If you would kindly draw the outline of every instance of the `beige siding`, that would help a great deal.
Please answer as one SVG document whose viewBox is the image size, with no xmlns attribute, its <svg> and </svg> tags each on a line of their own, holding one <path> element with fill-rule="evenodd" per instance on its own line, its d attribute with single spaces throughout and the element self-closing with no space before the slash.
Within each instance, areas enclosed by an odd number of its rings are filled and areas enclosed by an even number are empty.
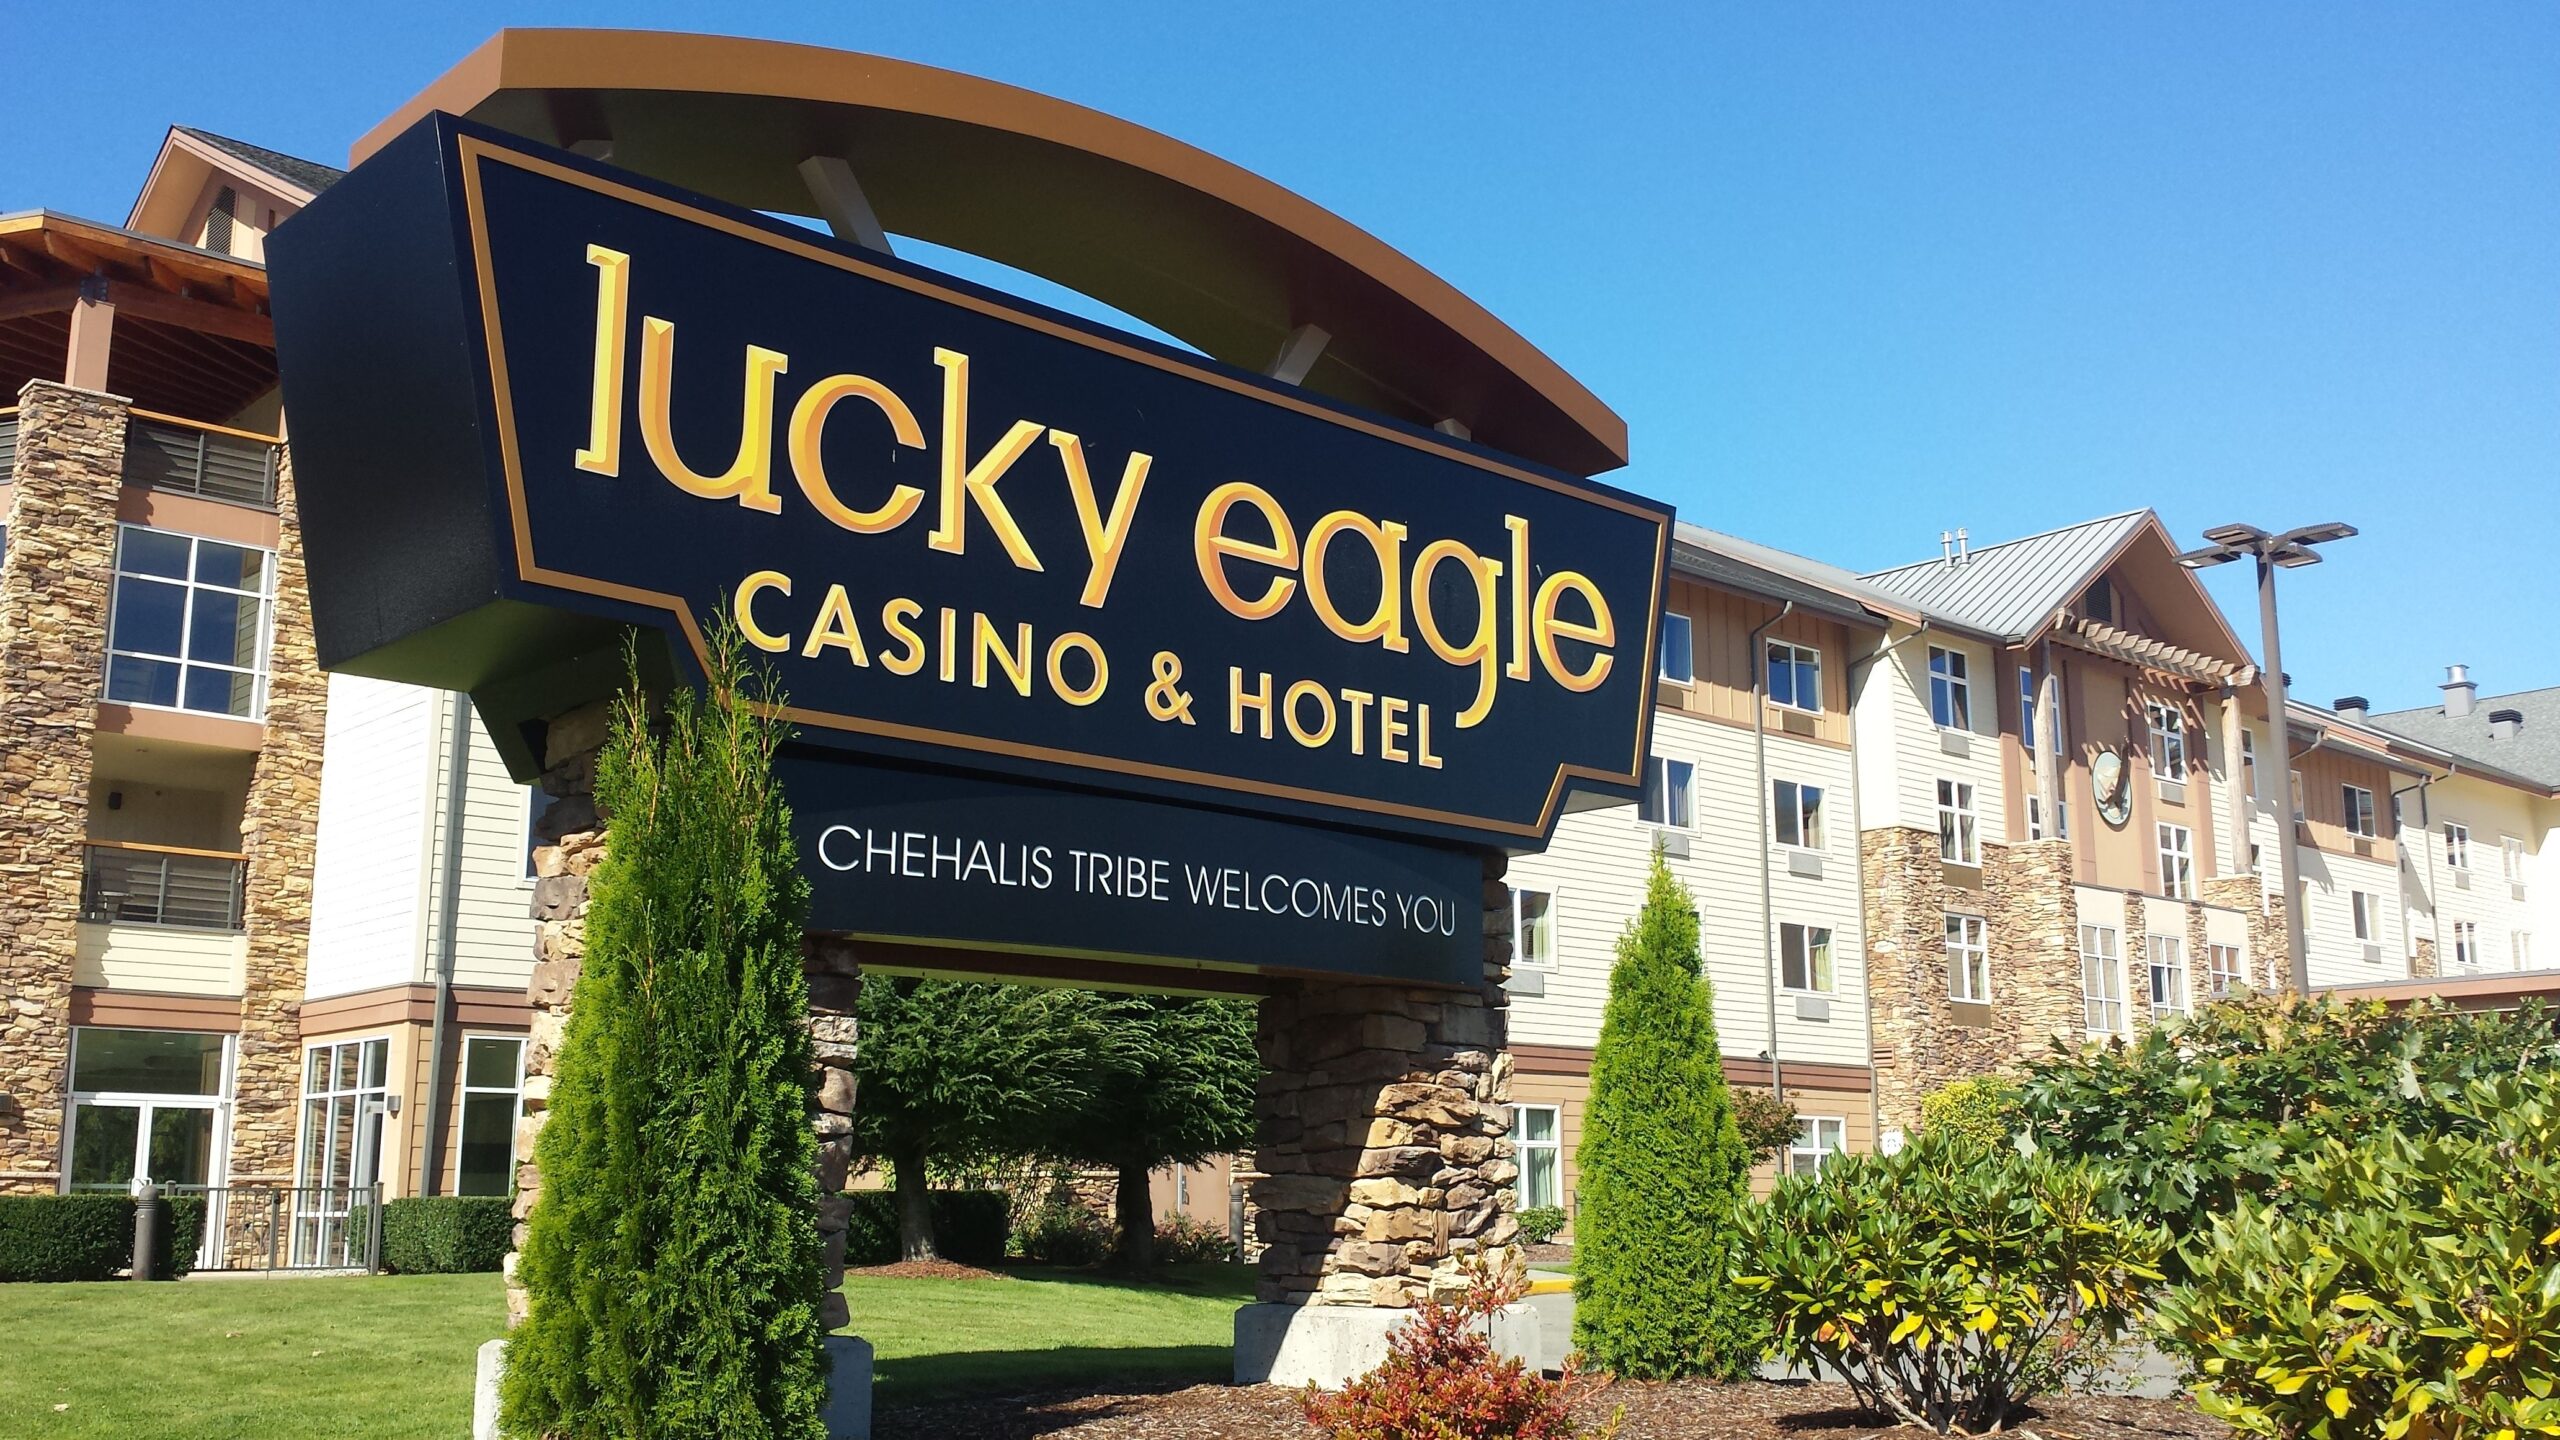
<svg viewBox="0 0 2560 1440">
<path fill-rule="evenodd" d="M 2310 981 L 2315 986 L 2347 985 L 2406 978 L 2409 973 L 2404 943 L 2401 882 L 2396 868 L 2391 862 L 2340 854 L 2305 846 L 2299 850 L 2300 876 L 2305 893 L 2305 945 Z M 2359 891 L 2374 895 L 2375 917 L 2370 941 L 2359 941 L 2354 934 L 2352 893 Z"/>
<path fill-rule="evenodd" d="M 81 922 L 76 939 L 73 984 L 80 986 L 174 994 L 231 997 L 244 993 L 246 936 L 233 932 L 158 926 Z"/>
<path fill-rule="evenodd" d="M 2477 927 L 2485 972 L 2514 969 L 2516 933 L 2533 935 L 2529 968 L 2560 968 L 2560 911 L 2555 909 L 2553 891 L 2559 881 L 2548 858 L 2554 803 L 2478 777 L 2458 774 L 2429 786 L 2423 811 L 2412 796 L 2403 811 L 2409 826 L 2402 836 L 2416 933 L 2436 938 L 2439 966 L 2451 967 L 2454 922 L 2469 921 Z M 2449 822 L 2468 826 L 2470 863 L 2467 875 L 2457 873 L 2446 862 L 2443 827 Z M 2512 839 L 2524 846 L 2522 884 L 2511 883 L 2504 870 L 2503 843 Z"/>
<path fill-rule="evenodd" d="M 331 677 L 324 753 L 306 994 L 316 997 L 353 993 L 419 979 L 426 828 L 439 692 L 342 674 Z"/>
<path fill-rule="evenodd" d="M 472 719 L 461 838 L 460 888 L 454 956 L 456 984 L 523 987 L 531 972 L 534 924 L 529 915 L 530 883 L 525 872 L 528 790 L 513 781 L 476 717 Z M 446 799 L 445 727 L 439 726 L 433 782 L 432 842 L 426 884 L 430 972 L 439 953 L 437 939 L 442 916 Z M 448 703 L 468 705 L 467 699 L 455 695 Z"/>
<path fill-rule="evenodd" d="M 1868 828 L 1900 826 L 1936 833 L 1938 780 L 1972 783 L 1979 838 L 1984 845 L 2006 843 L 2008 836 L 2003 749 L 1996 700 L 2000 663 L 1993 648 L 1932 631 L 1909 639 L 1876 663 L 1859 698 L 1858 741 L 1863 751 L 1891 749 L 1891 760 L 1868 778 L 1876 782 L 1861 790 L 1861 823 Z M 1930 710 L 1929 651 L 1934 646 L 1967 655 L 1973 689 L 1969 729 L 1943 738 Z"/>
</svg>

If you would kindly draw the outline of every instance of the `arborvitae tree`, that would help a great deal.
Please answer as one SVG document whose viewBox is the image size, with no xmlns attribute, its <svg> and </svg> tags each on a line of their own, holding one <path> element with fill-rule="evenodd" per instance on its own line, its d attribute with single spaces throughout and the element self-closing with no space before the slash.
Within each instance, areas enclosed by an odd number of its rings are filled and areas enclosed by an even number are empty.
<svg viewBox="0 0 2560 1440">
<path fill-rule="evenodd" d="M 876 978 L 862 986 L 854 1134 L 863 1155 L 889 1164 L 898 1200 L 902 1258 L 910 1261 L 939 1259 L 932 1225 L 928 1180 L 933 1172 L 970 1166 L 995 1156 L 1043 1151 L 1056 1127 L 1088 1103 L 1097 1041 L 1096 998 L 1085 991 L 978 982 Z"/>
<path fill-rule="evenodd" d="M 1123 995 L 1100 1000 L 1101 1042 L 1097 1050 L 1091 1097 L 1059 1130 L 1054 1152 L 1070 1160 L 1115 1170 L 1119 1237 L 1114 1264 L 1141 1270 L 1154 1264 L 1154 1226 L 1149 1173 L 1165 1164 L 1188 1165 L 1248 1146 L 1254 1135 L 1260 1063 L 1255 1041 L 1255 1009 L 1252 1002 Z"/>
<path fill-rule="evenodd" d="M 1699 924 L 1691 897 L 1655 854 L 1644 905 L 1618 944 L 1578 1150 L 1575 1342 L 1592 1365 L 1625 1377 L 1652 1380 L 1699 1374 L 1732 1378 L 1749 1373 L 1761 1343 L 1750 1303 L 1731 1284 L 1728 1250 L 1736 1211 L 1746 1198 L 1749 1157 L 1736 1125 L 1714 1021 L 1711 988 L 1700 972 Z"/>
<path fill-rule="evenodd" d="M 822 1261 L 815 1225 L 815 1141 L 807 1115 L 812 1060 L 801 952 L 807 897 L 770 761 L 782 731 L 753 710 L 733 636 L 719 646 L 704 692 L 676 694 L 655 730 L 636 683 L 617 709 L 595 782 L 610 844 L 591 881 L 586 953 L 537 1150 L 544 1180 L 519 1265 L 531 1311 L 508 1345 L 503 1418 L 517 1436 L 823 1440 Z"/>
</svg>

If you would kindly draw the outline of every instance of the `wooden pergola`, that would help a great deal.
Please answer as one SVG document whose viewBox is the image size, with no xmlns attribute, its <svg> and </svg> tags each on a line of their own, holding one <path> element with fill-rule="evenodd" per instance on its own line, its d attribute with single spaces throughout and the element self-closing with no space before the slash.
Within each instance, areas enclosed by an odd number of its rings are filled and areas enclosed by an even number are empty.
<svg viewBox="0 0 2560 1440">
<path fill-rule="evenodd" d="M 207 422 L 224 423 L 276 386 L 276 366 L 265 273 L 256 263 L 49 212 L 0 216 L 0 408 L 11 404 L 27 380 L 51 380 L 128 397 L 139 409 Z"/>
</svg>

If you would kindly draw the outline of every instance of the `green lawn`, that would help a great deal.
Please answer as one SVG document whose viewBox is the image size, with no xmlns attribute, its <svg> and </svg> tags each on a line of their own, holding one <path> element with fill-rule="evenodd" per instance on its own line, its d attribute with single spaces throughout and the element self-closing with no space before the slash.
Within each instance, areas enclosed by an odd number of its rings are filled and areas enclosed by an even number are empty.
<svg viewBox="0 0 2560 1440">
<path fill-rule="evenodd" d="M 0 1286 L 0 1434 L 12 1437 L 129 1437 L 369 1440 L 448 1440 L 467 1433 L 474 1350 L 498 1332 L 503 1307 L 496 1275 Z M 883 1399 L 992 1385 L 1220 1379 L 1229 1371 L 1233 1309 L 1251 1296 L 1251 1272 L 1240 1266 L 1181 1269 L 1145 1286 L 1030 1270 L 996 1281 L 855 1278 L 850 1295 L 855 1331 L 874 1341 Z"/>
</svg>

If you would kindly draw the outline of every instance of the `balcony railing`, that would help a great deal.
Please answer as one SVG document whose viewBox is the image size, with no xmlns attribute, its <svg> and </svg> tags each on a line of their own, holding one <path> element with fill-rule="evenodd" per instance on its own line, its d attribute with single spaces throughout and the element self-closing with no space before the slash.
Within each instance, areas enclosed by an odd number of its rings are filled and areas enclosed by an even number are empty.
<svg viewBox="0 0 2560 1440">
<path fill-rule="evenodd" d="M 90 841 L 85 848 L 81 918 L 97 922 L 236 931 L 242 929 L 245 859 L 241 854 L 122 842 Z"/>
<path fill-rule="evenodd" d="M 279 448 L 272 438 L 138 410 L 132 413 L 126 434 L 125 481 L 157 490 L 243 505 L 273 508 Z"/>
</svg>

